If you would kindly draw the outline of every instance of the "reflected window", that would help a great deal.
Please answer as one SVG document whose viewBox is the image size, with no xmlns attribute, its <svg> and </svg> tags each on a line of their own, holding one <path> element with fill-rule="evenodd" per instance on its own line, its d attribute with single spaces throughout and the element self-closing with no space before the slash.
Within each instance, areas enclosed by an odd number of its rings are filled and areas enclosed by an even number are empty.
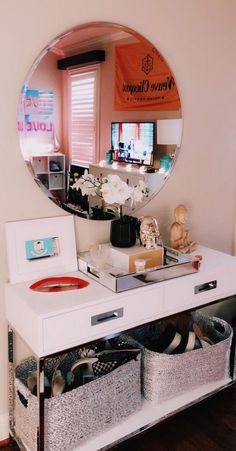
<svg viewBox="0 0 236 451">
<path fill-rule="evenodd" d="M 97 122 L 99 106 L 100 84 L 100 65 L 93 65 L 80 68 L 72 69 L 67 70 L 68 94 L 68 137 L 70 160 L 74 165 L 83 166 L 87 166 L 92 163 L 95 163 L 98 159 L 98 148 L 97 144 L 98 140 L 98 129 Z"/>
</svg>

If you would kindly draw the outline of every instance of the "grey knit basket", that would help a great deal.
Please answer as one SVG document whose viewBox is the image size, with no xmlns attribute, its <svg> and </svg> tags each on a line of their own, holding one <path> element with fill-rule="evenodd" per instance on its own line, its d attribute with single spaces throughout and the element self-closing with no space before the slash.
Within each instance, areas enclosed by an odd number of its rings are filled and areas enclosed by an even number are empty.
<svg viewBox="0 0 236 451">
<path fill-rule="evenodd" d="M 89 383 L 50 399 L 45 399 L 45 451 L 70 451 L 86 440 L 122 421 L 141 407 L 141 356 L 137 355 L 136 359 L 122 365 L 105 375 Z M 38 402 L 36 397 L 29 391 L 25 383 L 29 372 L 36 369 L 35 359 L 31 358 L 22 362 L 16 367 L 14 384 L 15 388 L 15 431 L 24 444 L 32 451 L 37 449 Z M 45 374 L 50 375 L 52 366 L 52 360 L 45 369 Z"/>
<path fill-rule="evenodd" d="M 132 335 L 133 345 L 141 347 L 142 353 L 142 390 L 145 398 L 154 403 L 160 403 L 209 383 L 220 381 L 225 381 L 230 376 L 230 350 L 233 332 L 231 326 L 226 322 L 221 319 L 213 317 L 211 318 L 195 313 L 192 317 L 193 320 L 197 320 L 202 322 L 207 330 L 208 337 L 211 337 L 217 323 L 225 328 L 221 341 L 208 347 L 198 349 L 184 353 L 172 355 L 154 352 L 142 345 L 142 342 L 149 338 L 158 337 L 163 330 L 161 322 L 139 328 Z"/>
</svg>

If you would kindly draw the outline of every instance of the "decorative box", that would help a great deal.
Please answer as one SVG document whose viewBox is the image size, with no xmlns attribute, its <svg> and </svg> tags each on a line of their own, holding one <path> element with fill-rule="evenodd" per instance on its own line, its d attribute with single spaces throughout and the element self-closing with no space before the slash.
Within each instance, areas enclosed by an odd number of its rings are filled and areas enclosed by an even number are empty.
<svg viewBox="0 0 236 451">
<path fill-rule="evenodd" d="M 149 268 L 158 266 L 163 265 L 164 252 L 162 246 L 158 246 L 157 248 L 153 249 L 146 249 L 145 247 L 137 245 L 127 248 L 117 248 L 109 245 L 109 256 L 108 263 L 112 265 L 123 269 L 128 272 L 135 272 L 135 259 L 141 259 L 145 260 L 145 268 Z"/>
</svg>

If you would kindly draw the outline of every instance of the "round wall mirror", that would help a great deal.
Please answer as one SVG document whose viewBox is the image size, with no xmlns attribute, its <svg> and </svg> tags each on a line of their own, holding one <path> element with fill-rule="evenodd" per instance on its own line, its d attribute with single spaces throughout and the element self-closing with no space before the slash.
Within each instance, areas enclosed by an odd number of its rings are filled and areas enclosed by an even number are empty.
<svg viewBox="0 0 236 451">
<path fill-rule="evenodd" d="M 127 214 L 135 211 L 155 196 L 160 190 L 168 178 L 174 166 L 179 150 L 182 131 L 182 119 L 180 99 L 174 76 L 164 58 L 152 44 L 137 33 L 120 25 L 100 22 L 87 24 L 68 31 L 55 38 L 38 56 L 26 77 L 20 97 L 18 116 L 18 128 L 20 145 L 23 157 L 35 181 L 51 200 L 68 212 L 90 219 L 111 219 L 115 213 L 113 206 L 104 203 L 99 190 L 88 191 L 84 187 L 95 183 L 102 183 L 109 175 L 116 175 L 130 187 L 146 186 L 149 194 L 134 204 L 129 198 L 125 203 L 124 210 Z"/>
</svg>

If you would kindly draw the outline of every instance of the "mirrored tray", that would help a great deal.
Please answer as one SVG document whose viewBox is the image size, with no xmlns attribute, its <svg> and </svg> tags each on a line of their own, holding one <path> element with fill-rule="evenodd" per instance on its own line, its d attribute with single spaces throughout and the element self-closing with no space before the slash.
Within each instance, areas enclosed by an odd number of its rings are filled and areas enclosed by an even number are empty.
<svg viewBox="0 0 236 451">
<path fill-rule="evenodd" d="M 200 263 L 199 259 L 195 256 L 187 255 L 173 249 L 164 246 L 164 265 L 153 267 L 141 272 L 136 272 L 128 273 L 120 268 L 109 265 L 106 265 L 102 268 L 97 267 L 92 263 L 89 252 L 79 254 L 78 259 L 78 266 L 79 270 L 108 288 L 115 292 L 121 292 L 140 287 L 187 275 L 198 271 Z"/>
</svg>

